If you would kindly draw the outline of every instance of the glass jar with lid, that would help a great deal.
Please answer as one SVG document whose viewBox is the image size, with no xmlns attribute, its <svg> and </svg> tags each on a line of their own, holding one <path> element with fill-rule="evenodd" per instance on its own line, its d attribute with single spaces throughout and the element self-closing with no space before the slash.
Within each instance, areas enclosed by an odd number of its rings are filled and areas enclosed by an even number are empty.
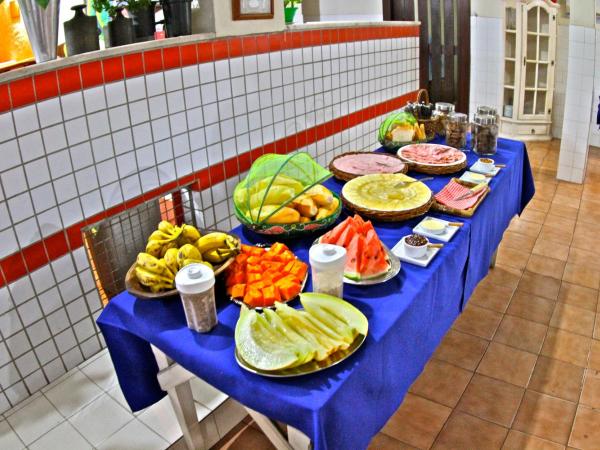
<svg viewBox="0 0 600 450">
<path fill-rule="evenodd" d="M 497 148 L 498 128 L 496 116 L 483 114 L 476 114 L 474 117 L 473 124 L 471 128 L 473 145 L 473 150 L 480 155 L 495 155 Z"/>
<path fill-rule="evenodd" d="M 453 104 L 444 102 L 437 102 L 435 105 L 434 118 L 437 119 L 438 124 L 436 133 L 441 136 L 445 136 L 448 119 L 449 115 L 455 111 L 455 107 Z"/>
<path fill-rule="evenodd" d="M 468 115 L 461 113 L 453 113 L 448 116 L 446 127 L 446 145 L 459 149 L 466 147 L 467 134 L 469 126 Z"/>
<path fill-rule="evenodd" d="M 477 107 L 476 111 L 476 115 L 490 115 L 495 117 L 496 118 L 496 122 L 499 123 L 499 116 L 495 107 L 481 105 Z"/>
</svg>

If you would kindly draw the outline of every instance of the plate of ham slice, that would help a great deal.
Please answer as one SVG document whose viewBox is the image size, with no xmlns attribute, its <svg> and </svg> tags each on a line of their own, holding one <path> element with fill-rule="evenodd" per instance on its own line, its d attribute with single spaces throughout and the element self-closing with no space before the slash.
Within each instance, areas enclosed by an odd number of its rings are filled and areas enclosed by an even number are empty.
<svg viewBox="0 0 600 450">
<path fill-rule="evenodd" d="M 409 162 L 425 165 L 446 166 L 452 166 L 466 161 L 466 154 L 463 152 L 452 147 L 438 144 L 432 144 L 422 143 L 420 144 L 412 144 L 401 148 L 398 152 L 398 156 Z"/>
<path fill-rule="evenodd" d="M 437 211 L 462 217 L 472 217 L 478 207 L 490 191 L 490 187 L 486 184 L 470 183 L 453 177 L 444 188 L 434 196 L 435 201 L 432 208 Z"/>
</svg>

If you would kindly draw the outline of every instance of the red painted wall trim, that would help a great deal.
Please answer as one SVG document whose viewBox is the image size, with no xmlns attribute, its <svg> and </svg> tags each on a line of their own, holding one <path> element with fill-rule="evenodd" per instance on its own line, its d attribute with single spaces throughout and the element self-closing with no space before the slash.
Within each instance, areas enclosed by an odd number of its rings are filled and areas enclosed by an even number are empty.
<svg viewBox="0 0 600 450">
<path fill-rule="evenodd" d="M 368 40 L 411 37 L 419 37 L 419 26 L 383 26 L 378 26 L 300 31 L 292 31 L 217 39 L 203 42 L 136 52 L 121 56 L 101 58 L 96 61 L 87 62 L 21 78 L 0 85 L 0 113 L 54 97 L 78 90 L 158 71 L 224 59 L 276 51 L 322 45 Z M 58 80 L 58 86 L 40 90 L 40 80 L 43 74 L 44 80 Z"/>
<path fill-rule="evenodd" d="M 202 190 L 231 177 L 248 170 L 254 160 L 266 153 L 288 153 L 371 119 L 402 107 L 409 101 L 415 101 L 417 92 L 407 94 L 352 113 L 265 145 L 201 170 L 157 188 L 142 195 L 97 214 L 73 225 L 62 231 L 52 235 L 0 260 L 0 287 L 12 282 L 60 257 L 82 246 L 82 228 L 100 221 L 180 187 L 192 184 L 193 190 Z"/>
</svg>

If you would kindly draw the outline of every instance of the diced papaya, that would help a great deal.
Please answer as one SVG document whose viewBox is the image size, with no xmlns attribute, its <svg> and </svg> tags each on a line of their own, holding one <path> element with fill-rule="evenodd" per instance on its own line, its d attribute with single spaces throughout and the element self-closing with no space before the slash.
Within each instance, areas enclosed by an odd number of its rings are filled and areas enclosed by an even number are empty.
<svg viewBox="0 0 600 450">
<path fill-rule="evenodd" d="M 263 304 L 263 299 L 261 291 L 251 288 L 246 291 L 246 292 L 243 299 L 244 303 L 245 303 L 253 307 L 260 306 L 264 305 Z"/>
<path fill-rule="evenodd" d="M 231 288 L 231 292 L 228 293 L 231 297 L 240 299 L 244 298 L 246 289 L 246 284 L 241 283 L 235 285 Z"/>
<path fill-rule="evenodd" d="M 283 300 L 288 301 L 292 299 L 297 296 L 301 292 L 301 288 L 300 284 L 296 283 L 290 283 L 288 282 L 278 286 L 279 291 L 281 296 Z"/>
<path fill-rule="evenodd" d="M 244 244 L 243 245 L 242 243 L 241 248 L 242 253 L 249 254 L 253 253 L 252 252 L 256 247 Z"/>
<path fill-rule="evenodd" d="M 260 265 L 261 263 L 261 258 L 258 256 L 251 256 L 246 260 L 247 264 L 252 265 Z"/>
<path fill-rule="evenodd" d="M 263 275 L 263 279 L 265 275 L 269 277 L 270 277 L 271 281 L 274 283 L 283 278 L 287 275 L 286 274 L 280 271 L 268 270 Z"/>
<path fill-rule="evenodd" d="M 262 289 L 267 285 L 264 281 L 260 280 L 247 285 L 249 286 L 253 289 L 261 290 Z"/>
<path fill-rule="evenodd" d="M 308 268 L 308 266 L 304 263 L 302 261 L 296 260 L 294 263 L 293 267 L 290 271 L 290 273 L 296 275 L 296 276 L 298 280 L 302 280 L 305 278 Z"/>
<path fill-rule="evenodd" d="M 288 274 L 291 273 L 293 268 L 295 264 L 295 260 L 291 260 L 293 261 L 289 261 L 285 266 L 283 270 L 283 272 L 288 273 Z"/>
<path fill-rule="evenodd" d="M 253 248 L 250 253 L 252 257 L 253 256 L 257 256 L 259 257 L 261 256 L 265 253 L 265 249 L 260 247 L 253 247 Z"/>
<path fill-rule="evenodd" d="M 226 286 L 232 286 L 236 284 L 244 283 L 246 277 L 244 272 L 242 271 L 232 271 L 234 272 L 229 272 L 226 281 Z"/>
<path fill-rule="evenodd" d="M 241 253 L 236 256 L 235 261 L 236 263 L 241 264 L 245 263 L 249 257 L 249 255 L 245 253 Z"/>
<path fill-rule="evenodd" d="M 292 274 L 287 274 L 289 275 L 286 275 L 275 283 L 275 285 L 279 287 L 283 285 L 292 283 L 293 284 L 299 284 L 299 281 L 296 276 Z"/>
<path fill-rule="evenodd" d="M 255 282 L 260 281 L 262 277 L 260 273 L 248 273 L 246 279 L 247 284 L 252 284 Z"/>
<path fill-rule="evenodd" d="M 271 286 L 267 286 L 262 289 L 263 301 L 264 302 L 263 306 L 271 306 L 277 301 L 281 301 L 281 297 L 278 288 L 272 285 Z"/>
<path fill-rule="evenodd" d="M 282 262 L 286 262 L 286 263 L 295 259 L 296 259 L 294 255 L 291 251 L 287 250 L 286 250 L 279 255 Z"/>
<path fill-rule="evenodd" d="M 275 271 L 281 271 L 284 266 L 284 263 L 276 261 L 263 261 L 262 263 L 261 261 L 261 266 L 267 269 Z"/>
<path fill-rule="evenodd" d="M 249 273 L 259 273 L 263 272 L 264 269 L 259 265 L 248 264 L 246 270 Z"/>
<path fill-rule="evenodd" d="M 285 244 L 277 242 L 272 245 L 269 250 L 269 253 L 271 253 L 275 255 L 281 254 L 285 251 L 289 251 L 289 249 Z"/>
<path fill-rule="evenodd" d="M 262 280 L 265 284 L 266 285 L 270 285 L 274 283 L 273 277 L 271 272 L 266 271 L 262 273 Z"/>
</svg>

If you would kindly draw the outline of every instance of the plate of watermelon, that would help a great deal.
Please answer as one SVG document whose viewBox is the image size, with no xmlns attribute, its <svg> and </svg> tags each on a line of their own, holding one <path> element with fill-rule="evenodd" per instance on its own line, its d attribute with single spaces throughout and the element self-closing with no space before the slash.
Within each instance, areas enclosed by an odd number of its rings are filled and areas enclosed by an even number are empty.
<svg viewBox="0 0 600 450">
<path fill-rule="evenodd" d="M 383 283 L 393 278 L 399 273 L 401 266 L 400 261 L 379 238 L 371 222 L 363 220 L 358 214 L 346 219 L 330 231 L 315 241 L 315 243 L 325 243 L 342 246 L 347 249 L 347 259 L 344 271 L 344 282 L 349 284 L 362 285 L 370 285 Z"/>
<path fill-rule="evenodd" d="M 241 250 L 227 270 L 225 278 L 226 291 L 232 301 L 240 305 L 245 305 L 250 308 L 259 310 L 274 307 L 276 302 L 286 303 L 297 298 L 304 288 L 308 277 L 308 265 L 298 259 L 284 243 L 274 243 L 270 247 L 242 245 Z"/>
</svg>

